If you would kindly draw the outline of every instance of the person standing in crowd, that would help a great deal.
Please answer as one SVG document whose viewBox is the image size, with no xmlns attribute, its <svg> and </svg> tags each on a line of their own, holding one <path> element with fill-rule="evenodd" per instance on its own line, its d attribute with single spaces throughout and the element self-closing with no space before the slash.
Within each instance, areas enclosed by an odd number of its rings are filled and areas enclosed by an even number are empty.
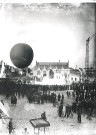
<svg viewBox="0 0 96 135">
<path fill-rule="evenodd" d="M 13 105 L 13 96 L 11 96 L 11 105 Z"/>
<path fill-rule="evenodd" d="M 64 101 L 64 95 L 62 93 L 62 101 Z"/>
<path fill-rule="evenodd" d="M 13 125 L 12 118 L 11 118 L 8 125 L 9 133 L 9 135 L 11 135 L 13 129 Z"/>
<path fill-rule="evenodd" d="M 91 99 L 89 99 L 88 104 L 88 110 L 87 117 L 90 121 L 91 120 L 91 116 L 92 116 L 91 110 L 92 104 L 91 103 Z"/>
<path fill-rule="evenodd" d="M 53 105 L 55 108 L 56 104 L 56 94 L 53 94 Z"/>
<path fill-rule="evenodd" d="M 77 108 L 77 112 L 78 122 L 81 123 L 81 112 L 80 103 L 78 103 Z"/>
<path fill-rule="evenodd" d="M 76 113 L 76 102 L 73 102 L 72 107 L 72 112 L 75 113 Z"/>
<path fill-rule="evenodd" d="M 15 107 L 17 103 L 17 98 L 18 97 L 14 96 L 14 103 Z"/>
<path fill-rule="evenodd" d="M 63 116 L 68 118 L 69 116 L 69 104 L 66 105 L 65 116 Z"/>
<path fill-rule="evenodd" d="M 86 118 L 89 118 L 87 119 L 91 120 L 91 108 L 88 108 L 88 113 Z"/>
<path fill-rule="evenodd" d="M 61 96 L 59 92 L 58 99 L 59 102 L 61 100 Z"/>
<path fill-rule="evenodd" d="M 63 109 L 63 101 L 61 99 L 59 107 L 59 117 L 63 116 L 62 115 Z"/>
<path fill-rule="evenodd" d="M 73 106 L 69 105 L 69 116 L 73 117 L 73 114 L 72 107 Z"/>
<path fill-rule="evenodd" d="M 75 96 L 75 94 L 73 90 L 72 93 L 73 99 Z"/>
<path fill-rule="evenodd" d="M 63 109 L 61 105 L 59 107 L 59 117 L 63 116 L 62 115 L 62 109 Z"/>
<path fill-rule="evenodd" d="M 68 91 L 66 93 L 68 98 Z"/>
</svg>

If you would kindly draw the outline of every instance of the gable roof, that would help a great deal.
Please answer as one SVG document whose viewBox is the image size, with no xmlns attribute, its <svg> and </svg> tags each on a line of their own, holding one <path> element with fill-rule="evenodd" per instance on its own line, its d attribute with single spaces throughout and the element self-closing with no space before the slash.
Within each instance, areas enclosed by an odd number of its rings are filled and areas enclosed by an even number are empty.
<svg viewBox="0 0 96 135">
<path fill-rule="evenodd" d="M 59 67 L 63 67 L 68 68 L 69 67 L 69 63 L 67 62 L 36 62 L 36 66 L 40 66 L 40 67 L 45 66 L 49 67 L 50 66 L 56 67 L 54 66 Z"/>
</svg>

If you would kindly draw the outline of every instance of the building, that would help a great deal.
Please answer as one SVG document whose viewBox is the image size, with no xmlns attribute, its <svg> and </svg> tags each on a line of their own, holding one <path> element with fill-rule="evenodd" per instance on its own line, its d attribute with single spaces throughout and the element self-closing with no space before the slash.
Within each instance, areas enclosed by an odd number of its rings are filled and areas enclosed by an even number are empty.
<svg viewBox="0 0 96 135">
<path fill-rule="evenodd" d="M 81 75 L 79 69 L 74 69 L 69 67 L 69 61 L 67 62 L 62 62 L 58 61 L 60 62 L 36 62 L 36 64 L 33 68 L 32 70 L 32 74 L 35 80 L 35 84 L 50 85 L 71 85 L 74 81 L 75 83 L 80 81 L 81 77 L 80 79 Z"/>
<path fill-rule="evenodd" d="M 0 63 L 0 78 L 13 77 L 14 77 L 18 76 L 19 72 L 18 69 L 17 69 L 13 67 L 8 65 L 2 60 Z"/>
<path fill-rule="evenodd" d="M 34 80 L 30 80 L 32 79 L 30 75 L 30 68 L 21 69 L 17 68 L 15 68 L 7 64 L 3 61 L 1 61 L 0 64 L 0 76 L 1 80 L 3 78 L 10 78 L 16 82 L 16 83 L 21 82 L 22 84 L 26 84 L 24 83 L 28 84 L 31 83 L 32 85 L 33 81 Z"/>
</svg>

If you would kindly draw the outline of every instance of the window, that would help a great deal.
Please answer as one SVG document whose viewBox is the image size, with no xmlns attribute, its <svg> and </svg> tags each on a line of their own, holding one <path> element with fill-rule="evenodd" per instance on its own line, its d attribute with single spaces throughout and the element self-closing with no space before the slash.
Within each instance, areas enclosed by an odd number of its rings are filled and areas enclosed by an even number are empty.
<svg viewBox="0 0 96 135">
<path fill-rule="evenodd" d="M 54 78 L 54 73 L 52 69 L 50 69 L 49 74 L 49 78 L 52 79 Z"/>
<path fill-rule="evenodd" d="M 44 69 L 43 73 L 43 77 L 46 76 L 46 71 Z"/>
<path fill-rule="evenodd" d="M 65 71 L 64 75 L 66 79 L 67 77 L 67 73 Z"/>
</svg>

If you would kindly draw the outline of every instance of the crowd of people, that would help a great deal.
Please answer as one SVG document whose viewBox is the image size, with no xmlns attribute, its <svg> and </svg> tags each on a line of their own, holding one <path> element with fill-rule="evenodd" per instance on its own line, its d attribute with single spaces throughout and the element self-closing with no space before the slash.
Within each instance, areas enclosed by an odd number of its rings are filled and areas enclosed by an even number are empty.
<svg viewBox="0 0 96 135">
<path fill-rule="evenodd" d="M 52 103 L 53 105 L 53 107 L 57 107 L 59 117 L 65 117 L 67 118 L 71 116 L 73 118 L 75 113 L 76 115 L 77 113 L 77 119 L 80 124 L 81 122 L 82 114 L 86 114 L 86 118 L 90 120 L 91 120 L 91 117 L 96 117 L 96 84 L 94 83 L 88 84 L 90 83 L 83 84 L 77 83 L 79 84 L 73 84 L 72 88 L 74 89 L 71 92 L 67 90 L 66 93 L 67 98 L 71 98 L 70 97 L 74 98 L 74 102 L 73 102 L 70 104 L 67 103 L 67 100 L 65 105 L 65 94 L 64 96 L 63 92 L 59 93 L 60 91 L 64 91 L 65 90 L 65 86 L 50 86 L 46 85 L 42 86 L 38 85 L 31 85 L 21 84 L 17 84 L 13 82 L 7 81 L 7 83 L 3 82 L 0 82 L 0 95 L 5 95 L 6 100 L 7 99 L 10 98 L 11 100 L 11 105 L 15 105 L 19 102 L 16 101 L 21 98 L 27 97 L 29 104 L 34 103 L 41 104 L 48 103 Z M 41 118 L 47 120 L 46 114 L 45 110 L 44 113 L 41 114 Z M 11 128 L 12 120 L 10 120 L 9 125 L 9 133 L 12 132 L 12 127 Z M 2 100 L 2 104 L 4 105 L 4 103 Z M 59 91 L 58 93 L 56 92 Z"/>
<path fill-rule="evenodd" d="M 10 80 L 6 79 L 8 80 L 4 80 L 0 81 L 0 95 L 5 95 L 7 99 L 8 98 L 12 95 L 14 94 L 18 94 L 19 97 L 27 95 L 29 93 L 33 93 L 37 91 L 45 91 L 43 92 L 48 91 L 60 91 L 69 89 L 69 85 L 38 85 L 24 84 L 18 84 L 13 81 L 9 79 Z M 72 86 L 71 84 L 70 89 L 73 89 L 73 85 Z"/>
<path fill-rule="evenodd" d="M 16 107 L 17 102 L 17 98 L 14 94 L 12 97 L 11 95 L 11 105 L 15 105 Z"/>
<path fill-rule="evenodd" d="M 78 107 L 82 114 L 83 113 L 87 115 L 87 118 L 91 119 L 89 118 L 92 116 L 96 116 L 96 89 L 90 89 L 90 87 L 86 87 L 88 88 L 84 90 L 80 89 L 78 89 L 78 92 L 76 89 L 76 95 L 75 102 L 76 100 L 76 105 L 78 105 Z M 74 107 L 75 109 L 75 106 Z"/>
<path fill-rule="evenodd" d="M 84 114 L 85 114 L 87 119 L 91 120 L 91 117 L 96 117 L 96 84 L 87 84 L 86 86 L 78 84 L 77 87 L 75 84 L 75 88 L 73 92 L 72 91 L 72 95 L 75 99 L 75 100 L 72 104 L 72 105 L 67 104 L 65 107 L 65 115 L 64 112 L 64 108 L 63 110 L 64 106 L 62 104 L 62 100 L 59 107 L 59 116 L 61 117 L 63 113 L 63 116 L 68 118 L 71 114 L 72 117 L 74 113 L 77 113 L 78 122 L 82 123 L 81 122 L 81 115 Z M 66 93 L 69 99 L 70 95 L 70 94 L 67 90 L 67 93 Z"/>
</svg>

